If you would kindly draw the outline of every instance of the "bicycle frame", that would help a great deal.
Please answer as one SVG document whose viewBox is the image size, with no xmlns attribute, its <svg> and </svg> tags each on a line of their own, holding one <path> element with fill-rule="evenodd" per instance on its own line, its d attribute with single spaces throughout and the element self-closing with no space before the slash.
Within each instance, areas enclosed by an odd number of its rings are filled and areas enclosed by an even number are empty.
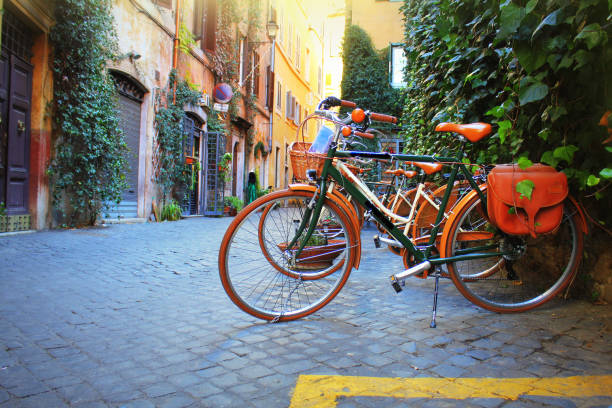
<svg viewBox="0 0 612 408">
<path fill-rule="evenodd" d="M 328 177 L 341 186 L 362 206 L 400 243 L 412 254 L 417 262 L 423 262 L 427 261 L 433 266 L 451 262 L 479 259 L 502 255 L 506 252 L 481 252 L 497 248 L 496 246 L 486 245 L 458 251 L 459 255 L 445 258 L 440 258 L 432 253 L 453 187 L 460 170 L 468 181 L 472 189 L 478 192 L 482 205 L 486 207 L 486 199 L 484 194 L 473 179 L 467 167 L 455 157 L 438 157 L 434 155 L 416 155 L 337 150 L 337 144 L 333 143 L 328 152 L 320 177 L 319 196 L 315 196 L 316 202 L 311 202 L 305 215 L 297 231 L 296 236 L 288 247 L 291 248 L 297 241 L 308 224 L 307 237 L 314 231 L 316 222 L 310 223 L 311 219 L 318 220 L 328 187 L 327 182 Z M 379 208 L 380 204 L 376 198 L 366 185 L 348 171 L 348 178 L 331 163 L 334 158 L 365 158 L 404 161 L 452 163 L 450 176 L 447 181 L 447 188 L 441 201 L 428 243 L 423 250 L 414 245 L 410 239 Z M 296 257 L 300 254 L 304 246 L 303 243 L 294 254 Z M 464 151 L 462 146 L 460 154 Z"/>
</svg>

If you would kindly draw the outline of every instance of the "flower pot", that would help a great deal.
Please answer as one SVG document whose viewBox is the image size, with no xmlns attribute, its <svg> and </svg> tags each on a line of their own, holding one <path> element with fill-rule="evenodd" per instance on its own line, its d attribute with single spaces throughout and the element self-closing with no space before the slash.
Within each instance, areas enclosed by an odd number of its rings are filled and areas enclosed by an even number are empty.
<svg viewBox="0 0 612 408">
<path fill-rule="evenodd" d="M 295 270 L 317 270 L 326 268 L 332 265 L 334 259 L 338 257 L 342 253 L 342 249 L 345 245 L 345 241 L 337 239 L 330 239 L 327 245 L 305 246 L 301 253 L 298 257 L 297 256 Z M 288 243 L 284 242 L 277 245 L 281 251 L 286 251 Z"/>
<path fill-rule="evenodd" d="M 185 163 L 188 164 L 193 164 L 194 162 L 194 158 L 192 157 L 185 157 Z"/>
</svg>

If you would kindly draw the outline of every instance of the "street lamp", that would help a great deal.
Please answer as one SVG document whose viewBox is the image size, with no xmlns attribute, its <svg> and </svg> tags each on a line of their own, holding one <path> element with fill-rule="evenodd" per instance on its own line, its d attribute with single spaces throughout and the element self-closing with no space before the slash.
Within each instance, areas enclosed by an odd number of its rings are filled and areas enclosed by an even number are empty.
<svg viewBox="0 0 612 408">
<path fill-rule="evenodd" d="M 266 24 L 267 34 L 271 41 L 274 42 L 275 40 L 276 35 L 279 27 L 275 20 L 271 20 Z"/>
</svg>

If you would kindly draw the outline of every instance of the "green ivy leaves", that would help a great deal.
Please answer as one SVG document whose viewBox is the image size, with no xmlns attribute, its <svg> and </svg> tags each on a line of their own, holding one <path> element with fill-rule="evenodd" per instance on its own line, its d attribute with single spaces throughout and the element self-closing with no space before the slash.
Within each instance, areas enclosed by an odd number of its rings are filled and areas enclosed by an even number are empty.
<svg viewBox="0 0 612 408">
<path fill-rule="evenodd" d="M 594 23 L 588 25 L 584 27 L 576 37 L 576 40 L 583 40 L 586 44 L 588 49 L 590 50 L 598 45 L 602 42 L 607 41 L 607 34 L 598 23 Z"/>
<path fill-rule="evenodd" d="M 375 49 L 369 36 L 363 29 L 355 25 L 351 25 L 346 28 L 345 32 L 342 57 L 343 61 L 343 76 L 341 84 L 341 94 L 343 99 L 354 101 L 357 105 L 374 111 L 383 112 L 396 116 L 401 116 L 401 102 L 400 91 L 391 87 L 389 83 L 388 49 L 380 52 Z M 424 57 L 424 54 L 419 57 Z"/>
<path fill-rule="evenodd" d="M 612 197 L 610 171 L 612 167 L 609 153 L 601 147 L 601 142 L 608 137 L 605 128 L 596 125 L 605 110 L 612 110 L 612 95 L 610 38 L 612 26 L 607 18 L 612 10 L 612 0 L 499 0 L 406 0 L 402 9 L 406 19 L 405 36 L 408 64 L 406 71 L 407 88 L 402 121 L 407 142 L 418 153 L 435 153 L 454 143 L 454 139 L 432 132 L 433 125 L 441 121 L 471 122 L 491 121 L 497 130 L 491 137 L 468 147 L 468 156 L 482 163 L 520 161 L 527 164 L 522 158 L 542 161 L 564 171 L 574 191 L 588 189 L 598 185 L 597 197 Z"/>
<path fill-rule="evenodd" d="M 521 89 L 519 93 L 519 101 L 520 105 L 525 105 L 529 103 L 541 100 L 548 94 L 549 89 L 547 85 L 540 82 L 538 82 Z"/>
<path fill-rule="evenodd" d="M 499 32 L 497 36 L 498 39 L 507 39 L 512 34 L 516 32 L 526 14 L 525 8 L 518 6 L 511 0 L 507 0 L 500 5 L 500 25 Z"/>
<path fill-rule="evenodd" d="M 532 40 L 545 26 L 554 26 L 558 25 L 561 21 L 561 19 L 563 8 L 554 11 L 549 14 L 544 18 L 533 32 L 531 36 Z"/>
<path fill-rule="evenodd" d="M 605 168 L 600 171 L 600 176 L 606 179 L 611 179 L 612 177 L 612 169 L 610 168 Z"/>
<path fill-rule="evenodd" d="M 532 195 L 535 185 L 533 181 L 528 179 L 526 179 L 517 183 L 515 188 L 518 193 L 520 193 L 520 199 L 525 198 L 531 200 Z"/>
<path fill-rule="evenodd" d="M 523 157 L 520 157 L 517 163 L 521 169 L 525 170 L 526 169 L 529 167 L 533 166 L 533 162 L 526 157 L 525 156 L 521 156 Z"/>
<path fill-rule="evenodd" d="M 175 69 L 169 75 L 168 86 L 157 94 L 155 124 L 156 130 L 157 156 L 154 162 L 156 166 L 155 173 L 155 180 L 161 189 L 163 200 L 173 194 L 175 199 L 182 200 L 184 191 L 191 183 L 192 168 L 185 163 L 184 152 L 184 140 L 186 136 L 183 126 L 183 122 L 185 114 L 183 107 L 189 104 L 195 104 L 200 93 L 192 89 L 187 81 L 178 79 Z"/>
<path fill-rule="evenodd" d="M 112 59 L 117 48 L 110 0 L 57 0 L 55 10 L 57 23 L 50 32 L 50 38 L 54 51 L 52 65 L 54 82 L 53 118 L 56 130 L 54 143 L 55 153 L 48 169 L 53 189 L 53 204 L 67 218 L 58 222 L 70 225 L 93 224 L 107 202 L 120 202 L 122 192 L 127 186 L 125 172 L 128 166 L 126 159 L 127 148 L 120 130 L 117 106 L 117 94 L 114 83 L 106 71 L 107 60 Z"/>
</svg>

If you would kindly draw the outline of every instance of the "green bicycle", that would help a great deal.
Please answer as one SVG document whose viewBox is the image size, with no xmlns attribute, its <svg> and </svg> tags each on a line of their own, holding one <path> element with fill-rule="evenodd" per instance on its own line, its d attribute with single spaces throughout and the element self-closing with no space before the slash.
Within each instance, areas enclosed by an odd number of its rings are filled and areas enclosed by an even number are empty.
<svg viewBox="0 0 612 408">
<path fill-rule="evenodd" d="M 435 327 L 439 278 L 449 277 L 461 293 L 474 304 L 492 311 L 504 313 L 525 311 L 541 305 L 555 297 L 573 280 L 582 256 L 583 234 L 587 232 L 584 214 L 576 201 L 569 197 L 563 202 L 563 219 L 554 232 L 533 237 L 508 235 L 492 224 L 487 216 L 487 187 L 476 183 L 462 160 L 465 143 L 477 143 L 491 132 L 490 125 L 481 123 L 464 125 L 440 124 L 435 130 L 456 132 L 462 143 L 456 157 L 448 157 L 341 150 L 342 129 L 351 122 L 351 117 L 341 118 L 328 108 L 342 104 L 337 98 L 328 98 L 321 102 L 315 114 L 337 124 L 336 132 L 326 153 L 318 156 L 319 164 L 308 173 L 316 185 L 301 184 L 263 196 L 244 208 L 231 223 L 222 240 L 218 261 L 221 282 L 230 299 L 242 310 L 258 318 L 274 322 L 298 319 L 315 312 L 330 302 L 340 291 L 349 277 L 352 268 L 358 268 L 361 255 L 361 238 L 354 211 L 333 188 L 340 186 L 402 245 L 407 269 L 390 277 L 392 285 L 399 292 L 404 279 L 426 272 L 435 279 L 434 300 L 431 326 Z M 355 158 L 440 163 L 450 168 L 446 191 L 440 202 L 436 218 L 427 236 L 409 237 L 391 221 L 395 216 L 341 160 Z M 449 218 L 442 224 L 452 188 L 460 173 L 472 189 L 453 208 Z M 368 120 L 395 122 L 397 118 L 367 111 Z M 312 236 L 318 237 L 313 245 Z"/>
</svg>

